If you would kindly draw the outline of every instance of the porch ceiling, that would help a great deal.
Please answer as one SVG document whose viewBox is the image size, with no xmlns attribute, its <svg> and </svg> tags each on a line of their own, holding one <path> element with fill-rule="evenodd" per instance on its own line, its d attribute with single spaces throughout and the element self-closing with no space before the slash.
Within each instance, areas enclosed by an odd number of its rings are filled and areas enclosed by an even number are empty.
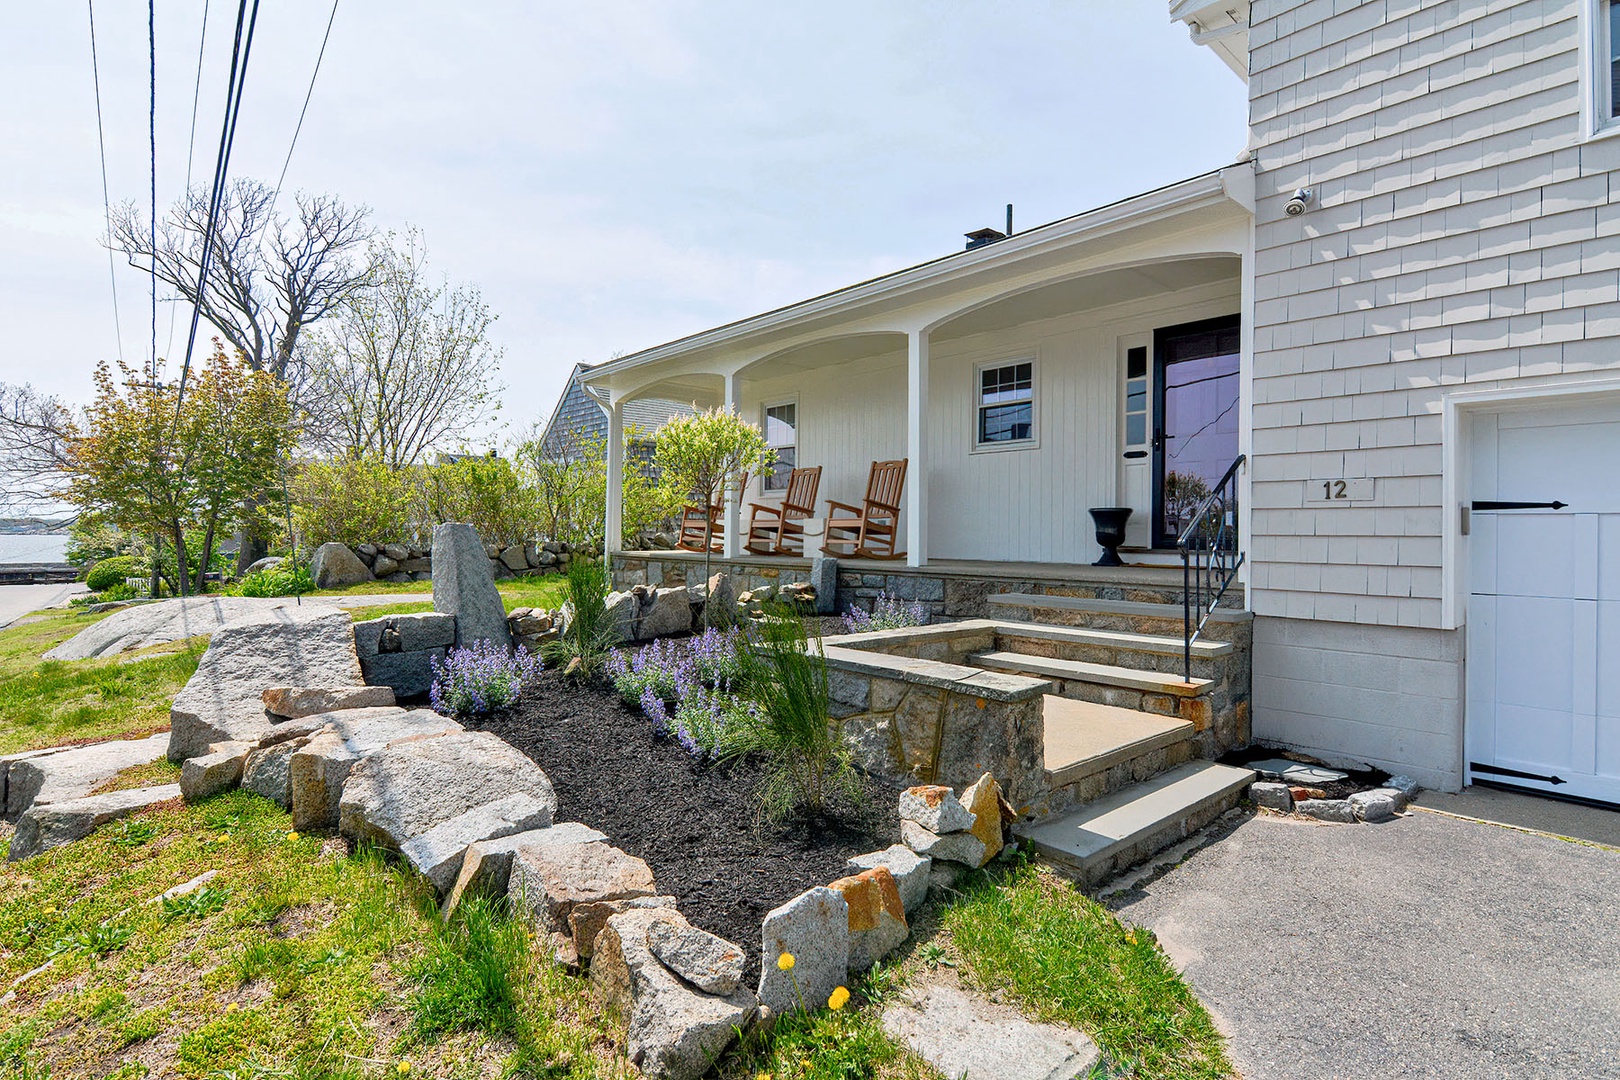
<svg viewBox="0 0 1620 1080">
<path fill-rule="evenodd" d="M 741 374 L 751 377 L 756 374 L 780 375 L 854 361 L 867 360 L 882 356 L 898 354 L 903 358 L 907 348 L 907 335 L 900 333 L 862 333 L 825 339 L 794 347 L 762 357 L 742 370 Z"/>
<path fill-rule="evenodd" d="M 1166 261 L 1140 266 L 1103 271 L 1023 291 L 975 309 L 941 324 L 932 335 L 937 340 L 1002 330 L 1030 322 L 1118 304 L 1225 281 L 1239 283 L 1242 261 L 1236 256 L 1213 256 Z"/>
<path fill-rule="evenodd" d="M 724 395 L 723 379 L 719 375 L 703 373 L 690 373 L 670 377 L 649 385 L 637 388 L 630 400 L 656 398 L 691 404 L 700 409 L 712 408 L 722 403 Z"/>
</svg>

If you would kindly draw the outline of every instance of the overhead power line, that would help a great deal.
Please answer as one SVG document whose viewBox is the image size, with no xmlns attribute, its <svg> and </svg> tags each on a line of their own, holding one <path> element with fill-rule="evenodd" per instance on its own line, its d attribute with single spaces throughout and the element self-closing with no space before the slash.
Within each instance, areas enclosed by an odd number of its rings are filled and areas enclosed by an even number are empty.
<svg viewBox="0 0 1620 1080">
<path fill-rule="evenodd" d="M 229 162 L 251 50 L 259 0 L 254 0 L 250 16 L 247 9 L 247 0 L 239 0 L 239 4 L 228 83 L 225 111 L 202 249 L 199 258 L 197 290 L 177 397 L 177 415 L 183 397 L 191 363 L 200 316 L 200 306 L 216 229 L 219 205 L 225 188 Z"/>
<path fill-rule="evenodd" d="M 331 11 L 306 94 L 286 157 L 272 197 L 270 206 L 272 213 L 285 179 L 288 169 L 311 99 L 315 83 L 322 63 L 337 9 L 339 0 L 333 0 Z"/>
<path fill-rule="evenodd" d="M 157 206 L 155 123 L 156 101 L 155 0 L 148 0 L 149 62 L 149 142 L 150 164 L 150 232 L 154 253 L 157 241 L 156 234 Z M 150 283 L 150 334 L 149 379 L 155 381 L 157 366 L 156 340 L 157 336 L 157 261 L 154 254 L 152 261 Z"/>
<path fill-rule="evenodd" d="M 209 10 L 209 1 L 205 0 L 202 19 L 194 84 L 194 97 L 188 141 L 188 152 L 185 176 L 184 197 L 189 198 L 192 179 L 193 160 L 195 144 L 196 124 L 200 99 L 200 87 Z M 171 306 L 171 317 L 166 352 L 172 353 L 176 306 Z"/>
<path fill-rule="evenodd" d="M 109 240 L 108 252 L 109 270 L 118 353 L 121 365 L 124 361 L 116 282 L 116 264 L 110 243 L 112 234 L 110 214 L 110 198 L 108 186 L 104 132 L 99 85 L 99 67 L 96 45 L 93 0 L 88 0 L 90 36 L 101 174 L 104 202 L 104 214 Z"/>
</svg>

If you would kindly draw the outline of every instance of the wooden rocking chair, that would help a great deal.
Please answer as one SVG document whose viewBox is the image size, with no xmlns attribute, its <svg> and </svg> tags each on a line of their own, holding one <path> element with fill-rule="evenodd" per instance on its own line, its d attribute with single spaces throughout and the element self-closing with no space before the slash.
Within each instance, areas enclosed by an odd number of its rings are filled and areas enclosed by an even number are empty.
<svg viewBox="0 0 1620 1080">
<path fill-rule="evenodd" d="M 725 510 L 725 495 L 722 487 L 718 500 L 706 509 L 690 503 L 683 507 L 680 518 L 679 539 L 675 549 L 703 553 L 706 539 L 709 543 L 708 552 L 718 554 L 724 552 L 723 533 Z M 746 488 L 750 474 L 742 472 L 738 481 L 739 492 Z"/>
<path fill-rule="evenodd" d="M 793 468 L 781 506 L 750 503 L 751 513 L 747 533 L 746 551 L 757 554 L 803 554 L 803 520 L 813 513 L 822 467 Z"/>
<path fill-rule="evenodd" d="M 907 552 L 895 550 L 902 497 L 908 459 L 873 462 L 864 501 L 860 507 L 829 500 L 825 532 L 826 540 L 821 550 L 826 554 L 885 560 L 902 559 Z"/>
</svg>

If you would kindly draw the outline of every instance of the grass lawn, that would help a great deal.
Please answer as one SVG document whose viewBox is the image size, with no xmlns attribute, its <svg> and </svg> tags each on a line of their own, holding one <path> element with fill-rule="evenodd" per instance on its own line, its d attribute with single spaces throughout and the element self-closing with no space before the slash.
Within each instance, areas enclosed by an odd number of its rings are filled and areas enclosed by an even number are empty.
<svg viewBox="0 0 1620 1080">
<path fill-rule="evenodd" d="M 587 981 L 560 969 L 527 927 L 477 903 L 448 928 L 437 918 L 431 889 L 420 877 L 373 851 L 351 854 L 337 841 L 292 835 L 289 815 L 256 795 L 234 792 L 196 805 L 171 805 L 104 827 L 86 841 L 0 868 L 0 1080 L 36 1080 L 48 1076 L 243 1078 L 469 1077 L 628 1078 L 620 1020 L 607 1014 Z M 943 1080 L 884 1036 L 878 1019 L 885 1000 L 909 981 L 950 976 L 1017 1004 L 1032 1017 L 1074 1023 L 1137 1076 L 1206 1080 L 1232 1074 L 1211 1020 L 1147 932 L 1126 926 L 1064 881 L 1028 865 L 971 875 L 957 900 L 919 919 L 913 941 L 894 960 L 851 984 L 855 1000 L 843 1011 L 784 1018 L 768 1036 L 752 1034 L 716 1065 L 723 1080 Z M 168 704 L 195 667 L 202 643 L 178 643 L 119 659 L 45 663 L 38 654 L 96 620 L 96 616 L 57 612 L 0 632 L 0 751 L 144 733 L 166 726 Z M 508 607 L 556 605 L 562 581 L 501 582 Z M 162 761 L 124 773 L 105 788 L 173 782 L 176 767 Z M 203 889 L 166 904 L 151 899 L 207 871 L 219 872 Z"/>
<path fill-rule="evenodd" d="M 79 661 L 41 661 L 39 655 L 105 616 L 53 611 L 35 621 L 0 631 L 0 755 L 71 742 L 147 735 L 167 728 L 169 704 L 195 670 L 205 642 L 177 642 L 110 658 Z"/>
<path fill-rule="evenodd" d="M 558 574 L 542 577 L 514 578 L 496 582 L 507 611 L 522 607 L 555 608 L 561 605 L 565 597 L 566 579 Z M 400 583 L 373 581 L 342 589 L 319 590 L 309 595 L 330 598 L 361 595 L 420 594 L 431 592 L 431 581 Z M 434 610 L 431 601 L 406 601 L 396 604 L 353 608 L 356 621 L 389 615 L 417 613 Z"/>
</svg>

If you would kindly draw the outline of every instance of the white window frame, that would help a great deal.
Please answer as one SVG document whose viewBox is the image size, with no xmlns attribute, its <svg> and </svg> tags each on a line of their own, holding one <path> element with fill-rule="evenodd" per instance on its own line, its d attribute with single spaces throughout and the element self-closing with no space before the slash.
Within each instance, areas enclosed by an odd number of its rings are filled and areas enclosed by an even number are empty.
<svg viewBox="0 0 1620 1080">
<path fill-rule="evenodd" d="M 1037 449 L 1040 444 L 1039 405 L 1040 393 L 1040 367 L 1038 355 L 1027 354 L 984 361 L 974 364 L 970 392 L 972 435 L 972 453 L 993 453 Z M 1031 435 L 1027 439 L 1012 441 L 980 441 L 983 386 L 982 377 L 984 371 L 1025 363 L 1031 365 Z"/>
<path fill-rule="evenodd" d="M 1610 30 L 1610 0 L 1583 0 L 1580 10 L 1580 53 L 1582 128 L 1586 139 L 1620 136 L 1620 117 L 1612 116 L 1610 57 L 1609 52 Z"/>
<path fill-rule="evenodd" d="M 795 451 L 795 466 L 798 464 L 797 450 L 801 443 L 802 410 L 797 396 L 793 396 L 762 402 L 760 407 L 761 431 L 769 440 L 769 411 L 784 406 L 793 406 L 795 418 L 793 426 L 794 440 L 791 444 L 772 444 L 767 441 L 767 446 L 774 450 L 778 450 L 786 446 L 791 446 Z M 788 486 L 787 482 L 779 487 L 771 487 L 771 473 L 774 469 L 774 464 L 769 470 L 762 472 L 760 479 L 760 491 L 765 494 L 784 494 Z"/>
</svg>

